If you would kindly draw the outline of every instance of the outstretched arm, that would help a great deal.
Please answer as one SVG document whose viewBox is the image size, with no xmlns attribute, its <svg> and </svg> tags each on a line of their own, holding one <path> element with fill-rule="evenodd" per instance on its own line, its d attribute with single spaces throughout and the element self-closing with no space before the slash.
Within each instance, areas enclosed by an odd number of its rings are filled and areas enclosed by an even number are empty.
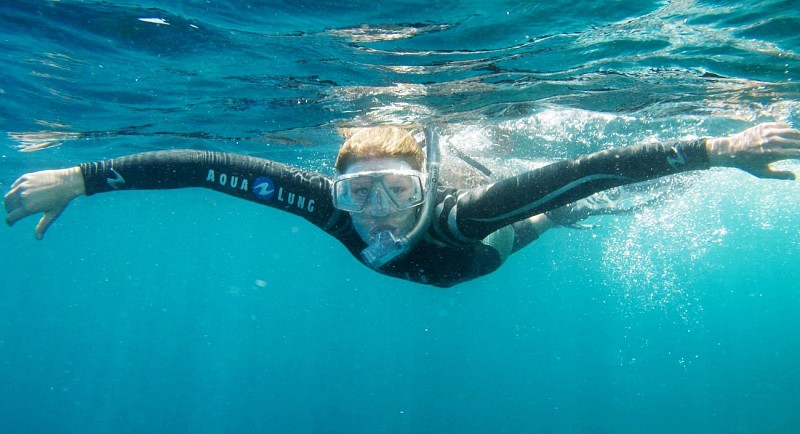
<svg viewBox="0 0 800 434">
<path fill-rule="evenodd" d="M 83 163 L 79 167 L 26 174 L 14 183 L 11 190 L 4 198 L 9 226 L 28 216 L 40 213 L 45 214 L 36 229 L 36 238 L 41 239 L 47 229 L 73 199 L 82 194 L 91 195 L 108 191 L 142 189 L 169 189 L 189 187 L 207 188 L 283 210 L 301 216 L 323 229 L 332 229 L 339 214 L 333 209 L 330 197 L 330 182 L 326 177 L 267 160 L 234 154 L 186 150 L 143 153 L 95 163 Z"/>
<path fill-rule="evenodd" d="M 722 138 L 701 139 L 690 142 L 664 145 L 641 145 L 607 150 L 583 156 L 573 160 L 557 162 L 490 185 L 462 192 L 445 201 L 444 215 L 448 216 L 446 225 L 450 238 L 463 240 L 480 239 L 502 227 L 554 209 L 609 188 L 648 180 L 685 171 L 705 169 L 713 166 L 734 167 L 764 178 L 794 179 L 793 173 L 773 170 L 768 165 L 779 160 L 800 158 L 800 133 L 784 124 L 770 123 L 756 126 L 736 135 Z"/>
</svg>

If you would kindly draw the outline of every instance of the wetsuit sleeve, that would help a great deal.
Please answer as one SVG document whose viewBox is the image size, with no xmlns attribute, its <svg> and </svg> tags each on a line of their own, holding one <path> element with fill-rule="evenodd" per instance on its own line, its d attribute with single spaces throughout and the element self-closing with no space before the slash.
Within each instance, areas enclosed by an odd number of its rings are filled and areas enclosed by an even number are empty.
<svg viewBox="0 0 800 434">
<path fill-rule="evenodd" d="M 642 145 L 608 150 L 586 155 L 573 160 L 560 161 L 487 186 L 458 192 L 443 200 L 438 227 L 447 228 L 448 236 L 452 241 L 468 242 L 481 239 L 502 227 L 543 212 L 549 211 L 606 189 L 691 170 L 707 169 L 709 165 L 704 138 L 696 141 L 664 145 Z"/>
<path fill-rule="evenodd" d="M 82 171 L 87 195 L 118 190 L 159 189 L 171 189 L 193 187 L 207 188 L 286 211 L 304 218 L 326 230 L 331 230 L 340 214 L 333 207 L 330 195 L 331 183 L 327 177 L 268 160 L 236 154 L 190 150 L 174 150 L 143 153 L 92 163 L 82 163 L 80 167 Z"/>
</svg>

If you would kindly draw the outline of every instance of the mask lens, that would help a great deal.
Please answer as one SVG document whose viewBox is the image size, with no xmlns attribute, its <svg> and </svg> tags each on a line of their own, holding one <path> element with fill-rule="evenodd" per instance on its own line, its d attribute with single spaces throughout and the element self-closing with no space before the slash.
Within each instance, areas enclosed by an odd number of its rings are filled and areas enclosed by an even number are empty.
<svg viewBox="0 0 800 434">
<path fill-rule="evenodd" d="M 421 180 L 418 176 L 388 174 L 383 176 L 382 181 L 382 185 L 388 197 L 395 206 L 399 209 L 405 209 L 421 204 L 423 199 Z"/>
<path fill-rule="evenodd" d="M 421 175 L 417 171 L 380 171 L 368 173 L 357 173 L 350 175 L 345 175 L 337 178 L 334 183 L 333 194 L 334 206 L 338 209 L 349 212 L 363 212 L 373 196 L 380 193 L 383 205 L 388 205 L 387 201 L 399 210 L 410 208 L 421 204 L 424 198 Z M 383 190 L 378 193 L 376 189 Z"/>
</svg>

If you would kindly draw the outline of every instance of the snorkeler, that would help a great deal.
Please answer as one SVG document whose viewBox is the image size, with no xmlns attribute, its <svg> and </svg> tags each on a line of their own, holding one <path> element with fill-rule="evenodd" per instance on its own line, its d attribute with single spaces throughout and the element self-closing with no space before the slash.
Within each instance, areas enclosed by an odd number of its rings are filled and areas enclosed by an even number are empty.
<svg viewBox="0 0 800 434">
<path fill-rule="evenodd" d="M 19 178 L 5 197 L 6 221 L 10 226 L 29 215 L 44 213 L 35 231 L 38 240 L 74 197 L 118 190 L 204 187 L 289 212 L 304 218 L 341 242 L 359 261 L 385 275 L 441 287 L 449 287 L 493 272 L 513 253 L 537 239 L 545 231 L 557 225 L 572 224 L 600 211 L 582 198 L 604 190 L 682 172 L 717 167 L 735 167 L 761 178 L 795 179 L 793 172 L 773 170 L 769 165 L 780 160 L 800 158 L 800 132 L 778 122 L 755 126 L 736 135 L 662 145 L 640 145 L 602 151 L 555 163 L 500 181 L 466 190 L 439 184 L 439 155 L 436 135 L 426 129 L 425 151 L 409 132 L 397 127 L 373 127 L 348 130 L 335 165 L 336 173 L 334 179 L 272 161 L 236 154 L 188 150 L 147 152 L 71 168 L 30 173 Z"/>
</svg>

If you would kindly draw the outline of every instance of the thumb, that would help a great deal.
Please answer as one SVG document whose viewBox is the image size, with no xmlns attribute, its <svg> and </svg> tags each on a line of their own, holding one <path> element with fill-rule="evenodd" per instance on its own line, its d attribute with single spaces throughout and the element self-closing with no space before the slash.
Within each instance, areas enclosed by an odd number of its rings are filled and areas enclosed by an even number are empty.
<svg viewBox="0 0 800 434">
<path fill-rule="evenodd" d="M 65 208 L 60 208 L 60 209 L 48 212 L 45 212 L 43 216 L 40 220 L 36 227 L 35 232 L 35 239 L 39 240 L 43 239 L 44 234 L 53 222 L 60 216 L 64 209 Z"/>
<path fill-rule="evenodd" d="M 757 177 L 764 179 L 793 180 L 797 179 L 796 178 L 795 174 L 791 171 L 774 170 L 768 167 L 764 167 L 756 170 L 749 170 L 748 172 Z"/>
</svg>

